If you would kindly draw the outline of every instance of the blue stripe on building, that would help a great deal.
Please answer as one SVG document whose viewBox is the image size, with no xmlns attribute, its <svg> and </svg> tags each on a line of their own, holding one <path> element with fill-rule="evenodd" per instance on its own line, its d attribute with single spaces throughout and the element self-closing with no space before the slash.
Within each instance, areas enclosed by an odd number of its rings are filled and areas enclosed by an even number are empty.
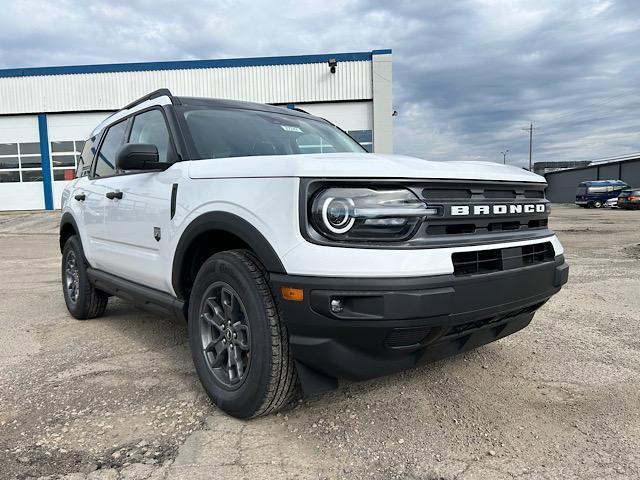
<svg viewBox="0 0 640 480">
<path fill-rule="evenodd" d="M 364 61 L 371 60 L 374 55 L 392 54 L 390 49 L 384 50 L 374 50 L 370 52 L 341 53 L 309 55 L 221 59 L 151 62 L 107 64 L 25 68 L 16 68 L 0 70 L 0 78 L 56 75 L 71 74 L 101 73 L 144 71 L 173 70 L 236 67 L 303 64 L 328 62 L 329 58 L 339 61 Z"/>
<path fill-rule="evenodd" d="M 38 121 L 40 144 L 40 150 L 42 170 L 43 186 L 44 202 L 46 210 L 53 210 L 53 198 L 51 170 L 51 161 L 49 149 L 47 118 L 46 114 L 42 113 L 38 115 Z"/>
</svg>

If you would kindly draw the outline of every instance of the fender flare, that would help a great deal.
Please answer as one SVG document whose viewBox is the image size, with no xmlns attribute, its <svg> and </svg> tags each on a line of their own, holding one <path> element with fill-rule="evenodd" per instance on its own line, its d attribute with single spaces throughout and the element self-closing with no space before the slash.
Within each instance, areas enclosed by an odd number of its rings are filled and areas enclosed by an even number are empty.
<svg viewBox="0 0 640 480">
<path fill-rule="evenodd" d="M 79 230 L 75 219 L 70 212 L 65 212 L 62 216 L 60 222 L 59 231 L 59 235 L 60 251 L 62 252 L 64 245 L 62 242 L 63 237 L 62 234 L 65 228 L 70 224 L 78 236 L 80 234 L 80 230 Z"/>
<path fill-rule="evenodd" d="M 177 245 L 173 258 L 171 279 L 173 288 L 178 297 L 182 297 L 183 291 L 180 285 L 187 252 L 192 242 L 200 235 L 208 231 L 217 230 L 233 234 L 249 246 L 268 271 L 272 273 L 286 274 L 286 271 L 277 253 L 269 242 L 253 225 L 243 218 L 229 212 L 217 211 L 204 213 L 192 221 L 183 232 Z"/>
</svg>

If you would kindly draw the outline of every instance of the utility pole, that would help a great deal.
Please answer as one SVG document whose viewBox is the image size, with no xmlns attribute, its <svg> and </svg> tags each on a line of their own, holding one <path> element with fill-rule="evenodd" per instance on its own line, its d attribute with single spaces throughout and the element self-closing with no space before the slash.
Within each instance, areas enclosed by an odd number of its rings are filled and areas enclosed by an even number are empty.
<svg viewBox="0 0 640 480">
<path fill-rule="evenodd" d="M 532 171 L 532 136 L 534 128 L 532 123 L 531 122 L 529 127 L 522 128 L 523 131 L 529 131 L 529 171 Z"/>
<path fill-rule="evenodd" d="M 503 164 L 507 165 L 506 164 L 506 156 L 509 151 L 509 149 L 505 149 L 507 150 L 500 152 L 503 156 Z"/>
</svg>

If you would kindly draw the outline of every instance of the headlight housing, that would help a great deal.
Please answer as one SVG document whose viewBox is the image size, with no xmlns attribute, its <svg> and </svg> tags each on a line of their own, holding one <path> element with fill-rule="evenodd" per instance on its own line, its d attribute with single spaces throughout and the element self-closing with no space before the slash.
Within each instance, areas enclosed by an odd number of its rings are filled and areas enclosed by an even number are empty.
<svg viewBox="0 0 640 480">
<path fill-rule="evenodd" d="M 404 241 L 411 236 L 424 217 L 437 214 L 437 209 L 429 207 L 408 189 L 395 188 L 330 187 L 317 192 L 312 198 L 310 206 L 310 217 L 313 228 L 328 239 L 340 241 Z"/>
</svg>

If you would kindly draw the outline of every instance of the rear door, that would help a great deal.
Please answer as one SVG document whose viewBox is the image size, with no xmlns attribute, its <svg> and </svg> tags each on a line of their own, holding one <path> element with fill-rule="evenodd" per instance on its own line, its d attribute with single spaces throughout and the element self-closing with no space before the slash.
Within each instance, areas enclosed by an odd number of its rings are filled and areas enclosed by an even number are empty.
<svg viewBox="0 0 640 480">
<path fill-rule="evenodd" d="M 86 237 L 83 244 L 86 256 L 92 266 L 99 269 L 103 269 L 105 265 L 105 250 L 107 246 L 106 227 L 105 223 L 106 219 L 108 200 L 105 195 L 109 190 L 107 183 L 109 178 L 115 175 L 115 153 L 124 140 L 128 121 L 124 120 L 109 127 L 104 134 L 102 142 L 95 157 L 96 143 L 99 139 L 95 138 L 93 142 L 87 141 L 82 155 L 89 155 L 94 158 L 89 175 L 86 180 L 78 182 L 73 201 L 78 194 L 83 200 L 78 201 L 81 206 L 85 233 Z"/>
<path fill-rule="evenodd" d="M 117 171 L 115 175 L 105 180 L 105 196 L 107 192 L 119 194 L 111 200 L 107 200 L 105 238 L 107 246 L 102 259 L 105 271 L 143 285 L 168 292 L 165 282 L 167 265 L 159 257 L 170 236 L 169 226 L 171 218 L 171 200 L 173 184 L 180 174 L 179 169 L 170 169 L 160 172 L 137 172 Z M 157 145 L 160 162 L 173 163 L 177 158 L 163 110 L 157 107 L 139 113 L 131 118 L 127 143 L 143 143 Z"/>
</svg>

